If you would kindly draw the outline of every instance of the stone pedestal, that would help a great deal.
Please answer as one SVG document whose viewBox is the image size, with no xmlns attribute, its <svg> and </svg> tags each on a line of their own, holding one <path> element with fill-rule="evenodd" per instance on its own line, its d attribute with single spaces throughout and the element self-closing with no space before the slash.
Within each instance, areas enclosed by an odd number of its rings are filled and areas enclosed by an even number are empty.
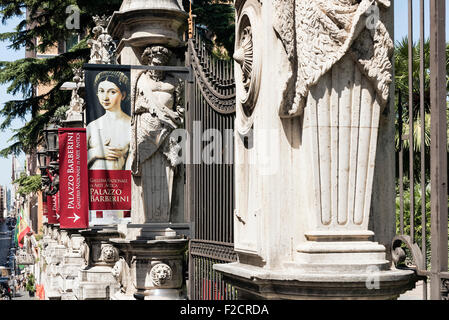
<svg viewBox="0 0 449 320">
<path fill-rule="evenodd" d="M 66 252 L 66 247 L 61 242 L 61 233 L 58 225 L 53 225 L 48 227 L 48 234 L 44 236 L 44 248 L 43 252 L 44 266 L 43 275 L 41 278 L 44 285 L 46 299 L 53 300 L 61 300 L 61 294 L 62 280 L 61 273 L 63 261 L 63 257 Z"/>
<path fill-rule="evenodd" d="M 142 94 L 132 97 L 133 135 L 131 141 L 133 156 L 132 203 L 131 224 L 118 226 L 120 230 L 126 234 L 126 239 L 115 239 L 111 240 L 120 250 L 120 260 L 116 263 L 113 273 L 121 289 L 113 295 L 113 299 L 185 299 L 184 276 L 184 257 L 188 241 L 179 234 L 186 234 L 181 230 L 186 226 L 180 226 L 184 221 L 184 180 L 183 171 L 175 160 L 171 149 L 169 133 L 176 128 L 174 123 L 180 119 L 175 99 L 169 99 L 169 95 L 173 95 L 178 88 L 177 80 L 170 74 L 158 72 L 156 77 L 154 72 L 135 68 L 131 73 L 131 86 Z M 119 11 L 114 13 L 108 27 L 108 32 L 120 42 L 117 48 L 118 59 L 122 65 L 145 65 L 149 59 L 148 65 L 153 67 L 151 55 L 155 54 L 161 63 L 158 67 L 165 65 L 172 66 L 180 65 L 181 61 L 173 55 L 170 58 L 169 50 L 183 45 L 182 35 L 185 29 L 188 15 L 180 6 L 177 0 L 145 1 L 136 0 L 125 0 Z M 178 224 L 179 229 L 167 229 L 171 224 Z M 150 100 L 154 101 L 152 107 L 148 104 Z M 151 121 L 149 109 L 153 110 Z M 169 119 L 165 124 L 160 121 Z"/>
<path fill-rule="evenodd" d="M 109 300 L 113 292 L 118 291 L 118 286 L 111 272 L 114 265 L 119 259 L 118 250 L 111 243 L 108 239 L 115 238 L 119 238 L 123 235 L 116 230 L 116 228 L 100 228 L 84 230 L 80 232 L 85 241 L 81 250 L 84 265 L 79 271 L 75 287 L 75 295 L 78 300 Z"/>
<path fill-rule="evenodd" d="M 61 276 L 62 280 L 60 289 L 62 294 L 61 299 L 64 300 L 76 300 L 75 293 L 77 291 L 79 283 L 79 279 L 78 278 L 80 269 L 84 266 L 84 258 L 81 252 L 81 248 L 84 238 L 80 235 L 76 233 L 70 234 L 70 240 L 66 252 L 63 257 L 61 272 Z"/>
<path fill-rule="evenodd" d="M 185 252 L 188 246 L 188 240 L 181 237 L 166 234 L 168 236 L 161 236 L 153 240 L 137 240 L 113 239 L 111 240 L 121 251 L 128 259 L 129 273 L 122 276 L 128 278 L 127 285 L 122 287 L 122 290 L 116 294 L 115 299 L 133 299 L 140 296 L 146 300 L 177 300 L 186 298 L 186 291 L 184 278 L 185 264 Z"/>
<path fill-rule="evenodd" d="M 294 1 L 259 2 L 254 0 L 236 1 L 236 71 L 237 101 L 235 146 L 236 164 L 235 248 L 240 262 L 214 267 L 239 290 L 240 298 L 323 299 L 393 299 L 414 286 L 415 279 L 412 271 L 395 270 L 389 259 L 391 242 L 394 236 L 395 193 L 394 184 L 394 97 L 391 89 L 392 73 L 390 57 L 393 49 L 392 37 L 387 33 L 391 28 L 392 10 L 378 1 L 380 15 L 377 24 L 371 26 L 367 18 L 372 1 L 349 2 L 345 4 L 339 1 L 309 1 L 294 5 Z M 332 32 L 330 26 L 340 31 L 339 36 Z"/>
</svg>

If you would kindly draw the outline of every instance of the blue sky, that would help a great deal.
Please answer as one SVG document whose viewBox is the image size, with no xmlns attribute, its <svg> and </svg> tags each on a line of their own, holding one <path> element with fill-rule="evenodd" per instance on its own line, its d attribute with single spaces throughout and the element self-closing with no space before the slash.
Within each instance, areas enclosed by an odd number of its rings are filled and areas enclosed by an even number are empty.
<svg viewBox="0 0 449 320">
<path fill-rule="evenodd" d="M 394 0 L 395 14 L 395 41 L 400 40 L 408 35 L 408 0 Z M 414 23 L 413 34 L 413 38 L 414 42 L 418 41 L 420 32 L 419 26 L 420 20 L 420 0 L 413 0 L 413 19 Z M 429 6 L 430 0 L 424 0 L 425 6 L 425 37 L 428 38 L 429 36 L 430 23 L 429 22 Z M 446 0 L 446 39 L 449 40 L 449 1 Z"/>
<path fill-rule="evenodd" d="M 24 50 L 15 51 L 7 48 L 9 43 L 0 41 L 0 61 L 13 61 L 19 59 L 24 58 L 25 54 Z M 0 185 L 10 185 L 11 181 L 11 169 L 12 167 L 11 158 L 5 159 L 7 158 L 0 157 Z M 7 94 L 7 85 L 0 85 L 0 108 L 2 108 L 5 102 L 15 99 L 21 99 L 21 96 L 14 96 Z M 12 131 L 8 129 L 0 133 L 0 149 L 2 149 L 9 145 L 8 140 L 13 134 Z M 6 25 L 0 25 L 0 33 L 12 31 L 21 19 L 14 18 L 8 21 Z M 17 120 L 12 123 L 12 128 L 20 128 L 23 124 L 22 120 Z M 24 162 L 25 157 L 23 155 L 19 158 Z M 0 121 L 4 121 L 1 117 Z"/>
<path fill-rule="evenodd" d="M 399 40 L 406 36 L 408 31 L 408 0 L 394 0 L 395 10 L 395 41 Z M 8 42 L 0 42 L 0 61 L 11 61 L 25 57 L 24 56 L 24 50 L 15 51 L 7 48 Z M 9 185 L 11 181 L 11 158 L 0 158 L 0 185 Z M 419 40 L 419 0 L 413 0 L 414 21 L 416 22 L 414 30 L 414 41 Z M 3 107 L 4 102 L 14 99 L 21 99 L 20 96 L 14 97 L 6 93 L 6 86 L 0 86 L 0 107 Z M 12 31 L 21 19 L 16 18 L 7 22 L 7 25 L 0 25 L 0 33 Z M 11 129 L 4 132 L 0 132 L 0 148 L 2 149 L 9 144 L 7 141 L 12 135 Z M 449 4 L 447 4 L 446 9 L 448 18 L 446 27 L 447 33 L 447 39 L 449 39 Z M 13 121 L 13 128 L 18 128 L 24 123 L 20 120 Z M 429 0 L 425 0 L 426 6 L 426 16 L 428 16 L 429 10 Z M 426 38 L 429 34 L 429 22 L 427 18 L 426 25 Z M 22 163 L 24 162 L 24 157 L 23 154 L 20 158 Z"/>
</svg>

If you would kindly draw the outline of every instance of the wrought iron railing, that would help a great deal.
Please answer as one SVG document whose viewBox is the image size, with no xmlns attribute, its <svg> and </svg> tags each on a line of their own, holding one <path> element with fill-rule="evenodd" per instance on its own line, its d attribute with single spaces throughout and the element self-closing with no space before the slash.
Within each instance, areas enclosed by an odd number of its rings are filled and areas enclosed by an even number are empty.
<svg viewBox="0 0 449 320">
<path fill-rule="evenodd" d="M 192 29 L 192 36 L 188 41 L 188 50 L 186 65 L 191 67 L 194 75 L 194 82 L 186 86 L 186 128 L 192 141 L 189 147 L 190 157 L 190 163 L 186 165 L 186 183 L 187 187 L 186 206 L 189 218 L 195 228 L 189 247 L 189 298 L 201 300 L 230 300 L 237 298 L 237 293 L 234 288 L 222 280 L 221 275 L 213 269 L 213 264 L 220 263 L 226 263 L 236 261 L 237 257 L 233 250 L 234 169 L 233 158 L 233 135 L 235 112 L 235 93 L 234 68 L 232 60 L 222 60 L 215 57 L 196 27 Z M 202 152 L 207 144 L 212 141 L 203 141 L 203 133 L 210 129 L 215 129 L 222 135 L 222 148 L 216 148 L 215 152 L 222 152 L 218 156 L 220 161 L 212 163 L 205 162 L 202 156 Z M 200 155 L 195 154 L 195 139 L 200 142 Z"/>
<path fill-rule="evenodd" d="M 420 33 L 419 42 L 415 43 L 413 37 L 413 30 L 416 24 L 413 18 L 413 0 L 408 0 L 408 73 L 408 90 L 404 93 L 404 87 L 397 89 L 398 169 L 398 213 L 398 234 L 392 242 L 393 259 L 397 267 L 413 268 L 424 281 L 423 290 L 423 299 L 428 299 L 427 283 L 430 279 L 430 300 L 448 299 L 449 287 L 448 256 L 448 233 L 447 142 L 447 79 L 445 15 L 445 0 L 430 0 L 430 14 L 426 16 L 424 0 L 419 1 L 419 29 Z M 429 53 L 426 53 L 425 25 L 427 16 L 430 24 Z M 419 59 L 419 72 L 415 64 Z M 417 146 L 416 141 L 421 142 Z M 419 77 L 415 76 L 418 71 Z"/>
</svg>

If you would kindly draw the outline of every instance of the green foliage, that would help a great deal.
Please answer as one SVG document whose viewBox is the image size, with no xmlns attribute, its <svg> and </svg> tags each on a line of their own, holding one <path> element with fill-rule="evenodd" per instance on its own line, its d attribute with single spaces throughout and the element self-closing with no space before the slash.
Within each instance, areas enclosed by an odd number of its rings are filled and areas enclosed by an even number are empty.
<svg viewBox="0 0 449 320">
<path fill-rule="evenodd" d="M 20 177 L 12 183 L 17 183 L 19 186 L 17 192 L 22 195 L 27 195 L 32 193 L 36 193 L 37 191 L 41 190 L 42 186 L 41 176 L 39 175 L 33 175 L 29 176 L 24 173 L 22 173 Z"/>
<path fill-rule="evenodd" d="M 221 58 L 227 58 L 232 57 L 234 51 L 235 31 L 235 9 L 232 2 L 209 0 L 195 0 L 192 4 L 192 13 L 197 16 L 194 22 L 198 25 L 203 25 L 207 27 L 207 29 L 215 35 L 214 44 L 214 53 Z M 221 51 L 216 47 L 225 47 L 226 52 Z M 184 7 L 188 10 L 187 1 L 184 1 Z"/>
<path fill-rule="evenodd" d="M 33 274 L 29 274 L 28 278 L 27 279 L 26 286 L 26 290 L 30 292 L 35 292 L 35 278 Z"/>
<path fill-rule="evenodd" d="M 11 43 L 8 48 L 12 50 L 26 49 L 30 51 L 43 52 L 56 44 L 72 38 L 74 31 L 66 27 L 66 22 L 70 14 L 66 12 L 68 6 L 77 4 L 80 9 L 80 35 L 86 34 L 81 42 L 69 51 L 62 54 L 44 59 L 30 58 L 21 59 L 11 62 L 0 62 L 0 83 L 8 85 L 7 92 L 14 95 L 21 95 L 21 99 L 17 99 L 6 102 L 0 112 L 3 121 L 0 125 L 0 129 L 4 130 L 9 127 L 14 119 L 24 119 L 29 115 L 31 119 L 22 127 L 13 131 L 13 137 L 8 141 L 12 144 L 0 151 L 0 156 L 6 157 L 11 154 L 18 154 L 23 151 L 29 153 L 42 139 L 41 133 L 44 127 L 55 115 L 58 119 L 58 109 L 63 106 L 68 106 L 70 102 L 70 92 L 60 90 L 61 85 L 73 78 L 73 68 L 81 66 L 88 59 L 90 51 L 87 45 L 87 40 L 90 36 L 89 30 L 95 25 L 91 17 L 99 13 L 109 15 L 120 8 L 121 0 L 85 1 L 65 0 L 39 1 L 35 0 L 15 1 L 6 1 L 0 0 L 0 11 L 3 23 L 16 16 L 23 18 L 14 31 L 0 34 L 0 40 L 7 40 Z M 44 94 L 35 95 L 35 88 L 39 85 L 45 85 L 53 87 L 50 91 Z M 37 44 L 36 38 L 40 40 Z"/>
</svg>

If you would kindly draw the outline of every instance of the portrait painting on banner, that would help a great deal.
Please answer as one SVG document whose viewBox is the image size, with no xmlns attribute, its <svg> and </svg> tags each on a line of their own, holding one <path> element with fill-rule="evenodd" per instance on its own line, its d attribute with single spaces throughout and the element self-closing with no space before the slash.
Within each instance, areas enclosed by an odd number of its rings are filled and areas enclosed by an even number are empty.
<svg viewBox="0 0 449 320">
<path fill-rule="evenodd" d="M 124 219 L 130 220 L 131 200 L 131 155 L 130 151 L 131 129 L 130 84 L 130 71 L 126 69 L 102 68 L 104 69 L 86 69 L 85 83 L 87 100 L 86 121 L 87 152 L 89 176 L 90 211 L 89 220 L 92 225 L 118 223 Z"/>
</svg>

